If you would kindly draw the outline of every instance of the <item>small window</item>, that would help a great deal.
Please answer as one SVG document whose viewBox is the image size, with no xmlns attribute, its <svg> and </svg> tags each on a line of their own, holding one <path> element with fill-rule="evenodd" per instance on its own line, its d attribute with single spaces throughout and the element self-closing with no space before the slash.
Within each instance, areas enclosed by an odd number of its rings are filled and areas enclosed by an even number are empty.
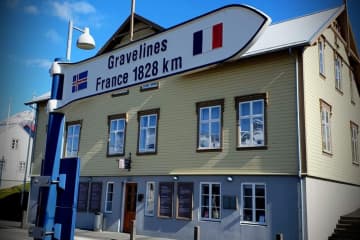
<svg viewBox="0 0 360 240">
<path fill-rule="evenodd" d="M 351 103 L 355 104 L 355 92 L 354 92 L 356 88 L 355 81 L 355 76 L 353 71 L 350 71 L 350 93 Z"/>
<path fill-rule="evenodd" d="M 235 99 L 237 114 L 237 119 L 238 131 L 237 129 L 238 138 L 237 142 L 238 149 L 246 149 L 251 148 L 266 147 L 266 100 L 266 94 L 256 94 L 252 95 L 237 97 Z"/>
<path fill-rule="evenodd" d="M 358 125 L 352 122 L 350 122 L 351 140 L 352 158 L 353 163 L 358 165 L 360 164 L 359 149 L 359 130 Z"/>
<path fill-rule="evenodd" d="M 335 85 L 336 89 L 342 92 L 342 61 L 339 55 L 336 54 L 335 59 Z"/>
<path fill-rule="evenodd" d="M 17 150 L 18 148 L 19 143 L 19 139 L 12 139 L 11 144 L 11 149 L 13 150 Z"/>
<path fill-rule="evenodd" d="M 319 71 L 321 75 L 325 76 L 325 72 L 324 55 L 324 44 L 323 40 L 319 40 L 318 44 L 319 50 Z"/>
<path fill-rule="evenodd" d="M 200 216 L 201 220 L 215 220 L 217 221 L 221 219 L 221 188 L 220 183 L 201 183 L 200 186 Z"/>
<path fill-rule="evenodd" d="M 102 187 L 102 183 L 100 182 L 92 182 L 91 185 L 91 187 L 89 199 L 89 212 L 99 212 L 101 208 L 101 203 Z"/>
<path fill-rule="evenodd" d="M 145 211 L 145 216 L 154 216 L 155 212 L 155 182 L 147 182 L 146 185 L 146 194 Z"/>
<path fill-rule="evenodd" d="M 108 182 L 107 185 L 106 193 L 105 208 L 105 212 L 110 213 L 112 212 L 112 208 L 114 192 L 114 183 L 112 182 Z"/>
<path fill-rule="evenodd" d="M 242 204 L 241 221 L 245 223 L 266 224 L 266 189 L 265 184 L 242 183 Z"/>
<path fill-rule="evenodd" d="M 66 142 L 66 148 L 65 157 L 76 157 L 78 154 L 79 146 L 80 132 L 81 126 L 81 122 L 78 121 L 78 122 L 67 123 Z"/>
<path fill-rule="evenodd" d="M 322 148 L 323 152 L 331 154 L 332 153 L 332 149 L 331 130 L 331 106 L 324 101 L 320 100 L 320 106 L 321 112 L 320 110 L 321 120 L 322 142 Z"/>
<path fill-rule="evenodd" d="M 125 138 L 126 126 L 126 114 L 123 114 L 119 115 L 109 116 L 108 121 L 109 130 L 108 149 L 108 156 L 120 155 L 124 155 Z"/>
<path fill-rule="evenodd" d="M 82 212 L 86 212 L 88 208 L 88 204 L 89 188 L 89 182 L 81 182 L 79 183 L 78 198 L 77 207 L 77 211 Z"/>
<path fill-rule="evenodd" d="M 25 161 L 19 161 L 19 170 L 20 172 L 24 172 L 25 170 L 26 165 Z"/>
<path fill-rule="evenodd" d="M 197 149 L 198 151 L 207 150 L 216 150 L 220 151 L 222 146 L 222 118 L 224 106 L 224 99 L 209 101 L 197 103 L 198 123 L 198 144 Z"/>
<path fill-rule="evenodd" d="M 158 109 L 152 109 L 154 110 L 149 110 L 138 112 L 139 131 L 138 136 L 138 154 L 153 154 L 157 152 L 157 139 L 158 123 L 160 110 Z"/>
</svg>

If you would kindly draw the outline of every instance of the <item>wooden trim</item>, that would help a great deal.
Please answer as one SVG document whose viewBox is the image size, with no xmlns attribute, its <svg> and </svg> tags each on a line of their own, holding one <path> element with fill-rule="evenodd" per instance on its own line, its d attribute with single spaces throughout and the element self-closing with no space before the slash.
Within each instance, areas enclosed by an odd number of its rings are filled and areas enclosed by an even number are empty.
<svg viewBox="0 0 360 240">
<path fill-rule="evenodd" d="M 329 179 L 321 177 L 313 176 L 308 174 L 304 174 L 303 177 L 308 178 L 316 179 L 318 180 L 322 180 L 328 182 L 336 183 L 350 186 L 360 187 L 360 184 L 349 183 L 347 182 L 337 180 Z"/>
<path fill-rule="evenodd" d="M 125 154 L 126 139 L 127 129 L 127 115 L 126 113 L 122 113 L 122 114 L 109 115 L 108 118 L 107 125 L 108 123 L 108 134 L 106 155 L 107 157 L 124 156 Z M 125 120 L 124 135 L 124 142 L 123 151 L 122 153 L 110 154 L 109 153 L 110 132 L 110 126 L 111 120 L 115 120 L 116 119 L 123 119 Z"/>
<path fill-rule="evenodd" d="M 138 125 L 138 132 L 137 147 L 136 154 L 139 155 L 153 155 L 157 154 L 158 148 L 158 133 L 160 114 L 160 108 L 154 108 L 156 109 L 152 109 L 146 110 L 138 111 L 137 115 Z M 156 132 L 156 136 L 155 151 L 153 152 L 141 152 L 139 151 L 140 133 L 140 120 L 141 116 L 148 115 L 152 115 L 150 114 L 155 114 L 157 115 Z"/>
<path fill-rule="evenodd" d="M 306 157 L 307 152 L 306 137 L 305 116 L 304 83 L 304 79 L 303 58 L 303 51 L 299 51 L 296 57 L 298 58 L 298 88 L 299 114 L 299 128 L 300 139 L 301 165 L 301 174 L 306 173 L 307 173 L 307 155 Z"/>
<path fill-rule="evenodd" d="M 268 116 L 267 115 L 268 95 L 267 93 L 256 93 L 258 94 L 253 94 L 241 96 L 238 96 L 234 97 L 235 106 L 236 114 L 236 150 L 264 150 L 268 149 L 268 142 L 267 125 L 267 120 Z M 262 146 L 249 146 L 251 147 L 245 146 L 243 147 L 239 146 L 239 103 L 242 102 L 249 101 L 258 100 L 263 98 L 264 102 L 264 145 Z"/>
<path fill-rule="evenodd" d="M 211 100 L 199 102 L 196 103 L 197 124 L 197 131 L 196 152 L 221 152 L 223 148 L 223 123 L 224 101 L 226 100 L 222 99 L 217 99 L 215 100 Z M 220 105 L 221 109 L 221 120 L 220 125 L 221 123 L 220 136 L 220 147 L 218 148 L 207 148 L 203 149 L 199 148 L 199 135 L 200 127 L 199 129 L 200 121 L 200 108 L 207 107 L 217 106 Z"/>
</svg>

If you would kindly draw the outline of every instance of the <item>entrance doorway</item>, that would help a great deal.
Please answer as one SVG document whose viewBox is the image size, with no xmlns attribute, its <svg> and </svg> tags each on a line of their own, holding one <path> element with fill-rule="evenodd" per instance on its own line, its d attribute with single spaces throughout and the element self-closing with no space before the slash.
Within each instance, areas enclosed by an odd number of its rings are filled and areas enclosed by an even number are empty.
<svg viewBox="0 0 360 240">
<path fill-rule="evenodd" d="M 134 219 L 135 221 L 136 215 L 136 209 L 137 183 L 126 183 L 125 192 L 125 200 L 124 219 L 123 232 L 128 233 L 130 233 L 132 228 L 132 223 Z"/>
</svg>

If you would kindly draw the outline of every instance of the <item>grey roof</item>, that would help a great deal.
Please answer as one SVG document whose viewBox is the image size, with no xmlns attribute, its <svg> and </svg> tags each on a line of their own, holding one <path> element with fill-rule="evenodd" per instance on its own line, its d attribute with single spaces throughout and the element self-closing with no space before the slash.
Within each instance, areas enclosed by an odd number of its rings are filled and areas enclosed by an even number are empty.
<svg viewBox="0 0 360 240">
<path fill-rule="evenodd" d="M 246 53 L 241 56 L 246 57 L 276 51 L 290 47 L 305 45 L 310 45 L 315 40 L 316 40 L 323 30 L 325 30 L 334 19 L 341 14 L 344 9 L 344 5 L 339 7 L 300 17 L 288 20 L 268 26 L 251 48 L 250 47 Z"/>
<path fill-rule="evenodd" d="M 25 105 L 30 105 L 32 104 L 41 102 L 46 101 L 50 99 L 50 92 L 51 91 L 47 92 L 39 96 L 31 98 L 33 99 L 27 102 L 25 102 Z"/>
</svg>

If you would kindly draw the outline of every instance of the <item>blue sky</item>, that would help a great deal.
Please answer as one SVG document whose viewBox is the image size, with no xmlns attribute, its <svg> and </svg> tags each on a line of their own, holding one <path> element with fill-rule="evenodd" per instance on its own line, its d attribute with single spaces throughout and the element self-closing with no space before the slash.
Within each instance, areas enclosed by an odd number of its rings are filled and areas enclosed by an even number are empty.
<svg viewBox="0 0 360 240">
<path fill-rule="evenodd" d="M 76 48 L 76 40 L 80 33 L 76 31 L 73 32 L 73 37 L 71 61 L 75 62 L 93 56 L 105 43 L 130 14 L 131 0 L 79 1 L 40 0 L 8 0 L 0 2 L 1 20 L 0 33 L 1 49 L 0 62 L 1 66 L 0 93 L 0 120 L 6 119 L 10 105 L 11 114 L 30 109 L 23 104 L 34 96 L 39 96 L 51 89 L 51 78 L 48 71 L 54 58 L 65 58 L 68 26 L 68 20 L 72 18 L 75 26 L 82 28 L 88 26 L 96 42 L 96 49 L 89 51 L 80 50 Z M 254 7 L 269 15 L 274 23 L 287 19 L 334 7 L 340 6 L 344 1 L 341 0 L 256 0 L 155 0 L 137 0 L 135 12 L 140 15 L 166 28 L 180 23 L 220 7 L 230 4 L 246 4 Z M 355 37 L 360 49 L 360 0 L 348 0 L 350 19 Z"/>
</svg>

